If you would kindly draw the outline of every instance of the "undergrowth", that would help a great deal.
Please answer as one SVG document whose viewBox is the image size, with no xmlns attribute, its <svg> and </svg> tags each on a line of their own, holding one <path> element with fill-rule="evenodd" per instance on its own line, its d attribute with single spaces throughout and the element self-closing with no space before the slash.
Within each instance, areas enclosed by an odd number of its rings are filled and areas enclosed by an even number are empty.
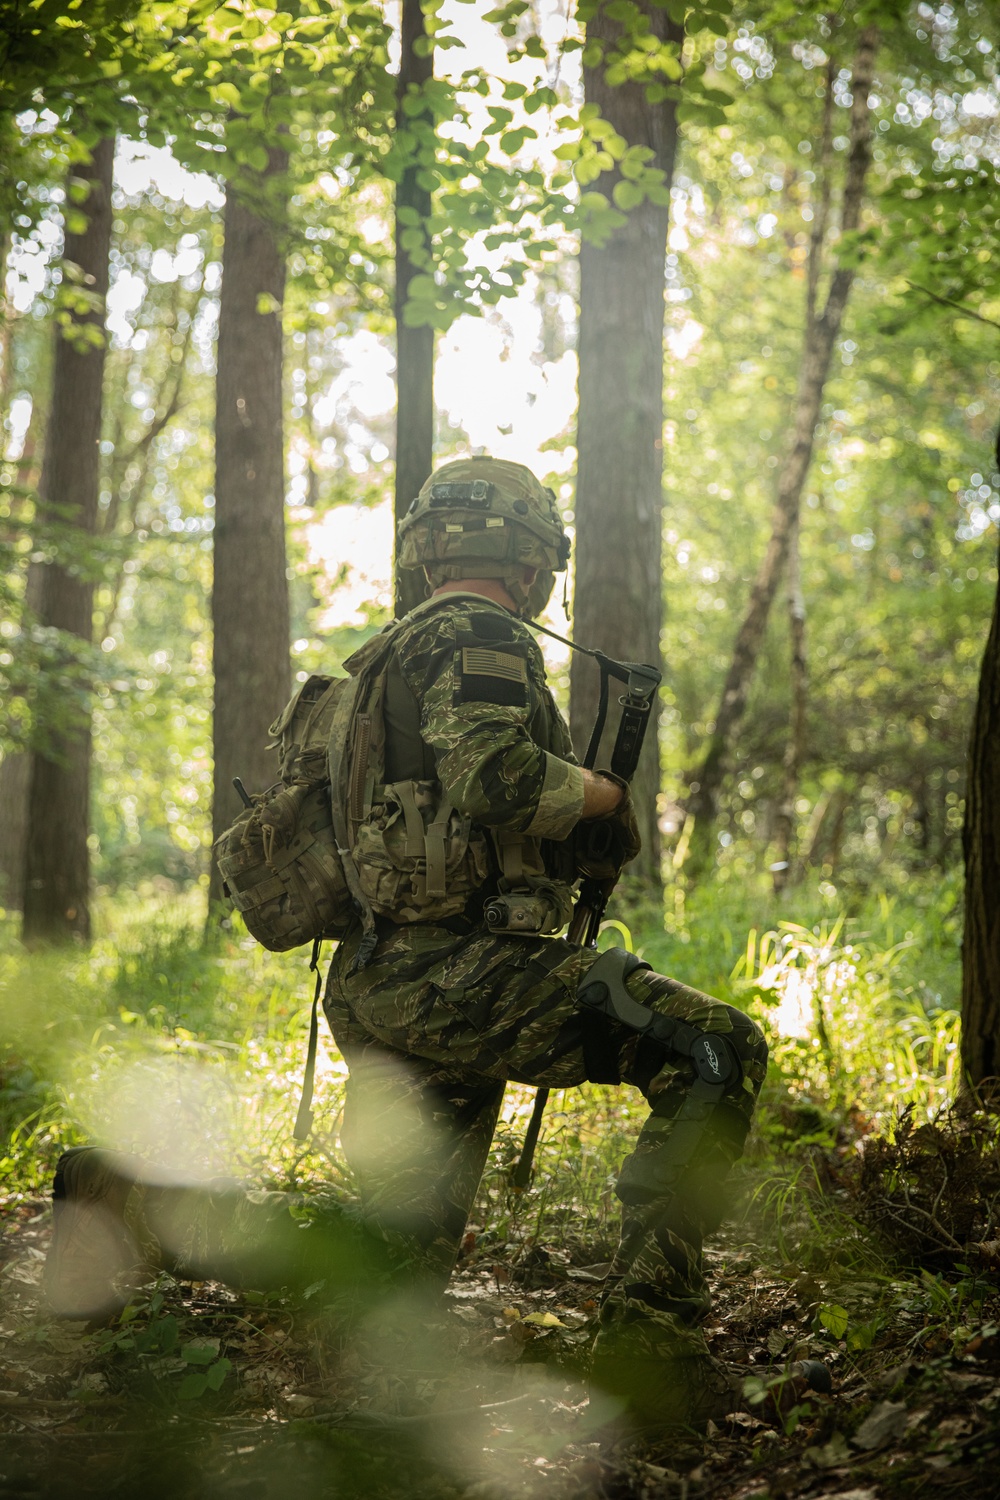
<svg viewBox="0 0 1000 1500">
<path fill-rule="evenodd" d="M 118 903 L 105 912 L 102 935 L 89 951 L 29 956 L 0 928 L 0 1204 L 11 1235 L 8 1314 L 26 1390 L 44 1359 L 73 1372 L 58 1400 L 115 1404 L 130 1395 L 128 1423 L 154 1423 L 141 1441 L 197 1475 L 217 1467 L 220 1485 L 238 1471 L 244 1437 L 257 1480 L 284 1452 L 310 1454 L 317 1471 L 302 1493 L 329 1493 L 329 1474 L 343 1465 L 344 1493 L 398 1493 L 393 1471 L 406 1472 L 406 1492 L 440 1499 L 488 1492 L 447 1478 L 424 1451 L 298 1421 L 319 1399 L 389 1410 L 416 1395 L 457 1407 L 504 1392 L 502 1371 L 534 1372 L 551 1395 L 546 1436 L 523 1438 L 533 1469 L 549 1466 L 559 1496 L 559 1451 L 580 1398 L 602 1277 L 617 1240 L 616 1173 L 647 1112 L 636 1091 L 589 1086 L 552 1093 L 529 1190 L 514 1192 L 511 1181 L 534 1091 L 511 1085 L 464 1244 L 447 1324 L 409 1336 L 394 1303 L 369 1355 L 356 1361 L 308 1303 L 161 1278 L 108 1329 L 81 1339 L 17 1313 L 17 1276 L 32 1279 L 33 1234 L 45 1239 L 40 1207 L 58 1151 L 74 1141 L 101 1140 L 202 1177 L 224 1172 L 311 1195 L 311 1206 L 351 1188 L 336 1143 L 347 1070 L 329 1043 L 321 1049 L 314 1133 L 304 1147 L 292 1140 L 311 996 L 306 956 L 271 957 L 233 934 L 206 947 L 197 909 Z M 657 968 L 752 1012 L 768 1032 L 773 1063 L 747 1154 L 737 1173 L 733 1220 L 708 1250 L 717 1310 L 707 1333 L 718 1357 L 746 1367 L 746 1391 L 796 1357 L 821 1358 L 836 1377 L 839 1407 L 791 1406 L 780 1444 L 757 1422 L 712 1443 L 740 1495 L 760 1476 L 771 1494 L 792 1494 L 788 1472 L 843 1474 L 868 1420 L 903 1422 L 909 1409 L 892 1394 L 911 1381 L 914 1422 L 933 1410 L 940 1433 L 973 1423 L 947 1381 L 985 1379 L 974 1372 L 997 1351 L 1000 1172 L 996 1125 L 974 1110 L 949 1108 L 957 1080 L 958 932 L 953 890 L 922 891 L 838 913 L 822 893 L 805 893 L 794 911 L 732 886 L 671 901 L 665 922 L 647 912 L 607 930 L 605 942 L 629 941 Z M 472 1475 L 486 1450 L 478 1438 L 455 1468 Z M 217 1446 L 208 1456 L 177 1447 L 177 1435 Z M 576 1478 L 570 1463 L 565 1495 L 598 1493 Z M 189 1493 L 171 1468 L 162 1493 Z M 672 1497 L 667 1467 L 646 1466 Z M 393 1338 L 418 1374 L 406 1377 Z M 901 1446 L 885 1463 L 909 1462 Z M 467 1363 L 452 1360 L 456 1335 Z"/>
<path fill-rule="evenodd" d="M 100 1140 L 203 1175 L 226 1172 L 293 1189 L 345 1181 L 336 1143 L 346 1069 L 330 1043 L 320 1050 L 314 1134 L 303 1148 L 290 1135 L 300 1086 L 310 993 L 306 957 L 268 955 L 244 935 L 204 944 L 200 910 L 182 901 L 163 906 L 118 901 L 101 912 L 101 935 L 89 951 L 39 955 L 20 950 L 10 921 L 0 929 L 0 1119 L 7 1144 L 0 1160 L 0 1191 L 22 1197 L 41 1194 L 58 1151 L 78 1139 Z M 891 1138 L 901 1112 L 932 1120 L 955 1090 L 958 1053 L 958 920 L 952 886 L 915 889 L 911 900 L 872 898 L 851 914 L 832 912 L 822 892 L 803 892 L 794 922 L 765 893 L 731 887 L 668 895 L 666 920 L 608 927 L 606 942 L 629 940 L 654 966 L 749 1010 L 769 1034 L 772 1061 L 748 1168 L 760 1202 L 810 1204 L 818 1166 L 808 1153 L 853 1144 L 874 1131 Z M 524 1196 L 507 1190 L 532 1098 L 530 1090 L 511 1085 L 476 1211 L 482 1233 L 516 1232 L 534 1241 L 569 1232 L 604 1253 L 615 1237 L 615 1170 L 646 1112 L 637 1093 L 589 1086 L 555 1093 L 547 1111 L 532 1190 Z"/>
</svg>

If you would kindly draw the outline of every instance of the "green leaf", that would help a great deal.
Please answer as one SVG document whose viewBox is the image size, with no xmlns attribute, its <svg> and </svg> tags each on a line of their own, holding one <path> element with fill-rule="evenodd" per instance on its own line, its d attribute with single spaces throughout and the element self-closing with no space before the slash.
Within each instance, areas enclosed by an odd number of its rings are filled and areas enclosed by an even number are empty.
<svg viewBox="0 0 1000 1500">
<path fill-rule="evenodd" d="M 438 296 L 439 289 L 433 277 L 425 274 L 421 274 L 412 278 L 407 289 L 408 300 L 424 301 L 433 300 Z"/>
<path fill-rule="evenodd" d="M 191 1373 L 184 1378 L 179 1389 L 178 1395 L 181 1400 L 189 1400 L 196 1399 L 202 1396 L 208 1387 L 208 1377 L 203 1374 Z"/>
<path fill-rule="evenodd" d="M 585 186 L 597 180 L 601 175 L 603 169 L 600 159 L 601 152 L 578 160 L 574 175 L 581 186 Z"/>
<path fill-rule="evenodd" d="M 232 1367 L 231 1361 L 225 1357 L 215 1362 L 207 1371 L 205 1377 L 208 1387 L 216 1392 L 220 1389 Z"/>
<path fill-rule="evenodd" d="M 615 184 L 612 193 L 612 199 L 616 206 L 626 212 L 637 207 L 643 202 L 645 195 L 641 187 L 632 182 L 622 180 Z"/>
<path fill-rule="evenodd" d="M 837 1304 L 829 1304 L 820 1307 L 818 1311 L 818 1319 L 822 1327 L 826 1329 L 835 1339 L 843 1338 L 847 1330 L 849 1319 L 848 1310 Z"/>
<path fill-rule="evenodd" d="M 218 1357 L 219 1349 L 219 1340 L 206 1340 L 192 1340 L 181 1349 L 181 1358 L 187 1363 L 197 1365 L 209 1365 Z"/>
<path fill-rule="evenodd" d="M 210 96 L 218 102 L 234 109 L 239 107 L 241 100 L 240 92 L 232 82 L 224 82 L 209 88 Z"/>
<path fill-rule="evenodd" d="M 725 91 L 717 88 L 703 87 L 700 91 L 700 96 L 710 102 L 725 107 L 734 103 L 734 99 L 732 95 Z"/>
<path fill-rule="evenodd" d="M 499 143 L 502 149 L 509 155 L 514 155 L 521 147 L 527 139 L 537 138 L 537 132 L 529 127 L 522 127 L 509 131 L 502 136 Z"/>
</svg>

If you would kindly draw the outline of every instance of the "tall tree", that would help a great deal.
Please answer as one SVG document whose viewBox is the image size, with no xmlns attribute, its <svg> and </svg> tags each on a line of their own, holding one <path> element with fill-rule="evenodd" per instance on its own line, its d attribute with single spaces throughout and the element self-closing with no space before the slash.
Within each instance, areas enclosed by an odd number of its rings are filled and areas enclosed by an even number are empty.
<svg viewBox="0 0 1000 1500">
<path fill-rule="evenodd" d="M 213 737 L 214 777 L 212 828 L 214 841 L 233 820 L 239 805 L 232 778 L 239 776 L 251 790 L 262 790 L 274 777 L 273 756 L 267 753 L 268 729 L 290 693 L 289 612 L 285 530 L 282 386 L 282 310 L 286 272 L 279 228 L 288 162 L 287 150 L 271 146 L 264 171 L 244 173 L 229 185 L 226 199 L 217 363 L 214 577 L 212 597 L 214 696 Z M 221 880 L 213 863 L 210 899 L 221 897 Z"/>
<path fill-rule="evenodd" d="M 578 469 L 575 509 L 576 543 L 573 626 L 580 640 L 599 642 L 603 650 L 619 658 L 659 664 L 662 611 L 661 562 L 663 439 L 663 343 L 666 242 L 669 216 L 669 195 L 677 149 L 676 99 L 668 97 L 650 101 L 645 83 L 616 76 L 615 64 L 632 39 L 608 6 L 602 6 L 587 21 L 585 95 L 626 145 L 617 162 L 597 180 L 596 189 L 629 211 L 601 244 L 584 239 L 580 254 Z M 656 813 L 660 781 L 656 732 L 650 733 L 634 788 L 644 844 L 637 871 L 648 882 L 658 881 L 660 840 Z M 585 745 L 597 706 L 598 683 L 591 663 L 574 660 L 571 671 L 571 723 L 578 748 Z M 684 32 L 665 7 L 643 0 L 636 7 L 676 70 Z M 659 190 L 629 208 L 628 154 L 662 174 Z"/>
<path fill-rule="evenodd" d="M 790 673 L 791 709 L 782 769 L 782 792 L 776 815 L 774 834 L 775 858 L 771 867 L 773 888 L 778 895 L 794 882 L 795 870 L 795 809 L 806 745 L 808 690 L 808 672 L 806 648 L 806 611 L 801 579 L 799 525 L 797 516 L 791 527 L 787 565 L 787 592 L 790 653 Z"/>
<path fill-rule="evenodd" d="M 871 152 L 871 96 L 878 34 L 871 25 L 860 32 L 855 51 L 851 83 L 850 142 L 840 210 L 841 251 L 833 268 L 821 308 L 819 294 L 830 205 L 829 174 L 823 172 L 820 205 L 813 222 L 808 265 L 802 355 L 788 446 L 779 470 L 770 538 L 752 586 L 749 602 L 739 627 L 706 752 L 689 785 L 687 824 L 688 872 L 698 873 L 708 859 L 720 791 L 732 738 L 742 718 L 771 609 L 787 559 L 790 535 L 799 515 L 801 500 L 813 453 L 815 433 L 834 346 L 839 334 L 857 267 L 852 239 L 860 224 Z M 834 76 L 832 65 L 827 74 L 823 134 L 824 148 L 830 137 L 830 106 Z"/>
<path fill-rule="evenodd" d="M 10 745 L 5 748 L 0 767 L 0 903 L 10 910 L 23 912 L 28 821 L 28 804 L 31 781 L 31 756 L 28 750 Z M 42 602 L 41 591 L 44 574 L 42 566 L 36 563 L 29 565 L 22 604 L 23 609 L 28 618 L 35 618 Z"/>
<path fill-rule="evenodd" d="M 103 332 L 112 228 L 111 192 L 115 142 L 104 137 L 93 148 L 89 162 L 73 169 L 67 184 L 67 223 L 63 259 L 66 296 L 61 320 L 57 321 L 51 404 L 38 503 L 50 522 L 58 517 L 62 534 L 55 558 L 44 565 L 39 584 L 38 622 L 84 644 L 91 643 L 94 583 L 88 568 L 88 542 L 94 533 L 98 506 L 105 337 Z M 89 938 L 89 803 L 91 740 L 89 708 L 80 706 L 32 752 L 29 783 L 23 929 L 26 942 Z M 83 223 L 77 224 L 73 205 L 82 196 Z M 59 690 L 58 676 L 48 690 Z"/>
<path fill-rule="evenodd" d="M 426 28 L 421 0 L 401 0 L 401 53 L 396 95 L 396 134 L 412 143 L 395 194 L 395 297 L 397 414 L 395 452 L 395 518 L 397 523 L 431 472 L 433 457 L 434 417 L 433 380 L 435 329 L 429 324 L 407 323 L 406 310 L 412 281 L 428 264 L 427 223 L 431 210 L 431 194 L 426 164 L 420 160 L 429 145 L 433 161 L 434 116 L 420 105 L 422 90 L 433 77 L 433 47 Z M 410 571 L 396 571 L 395 614 L 403 615 L 423 598 L 422 582 Z"/>
<path fill-rule="evenodd" d="M 980 673 L 979 688 L 970 741 L 963 846 L 965 869 L 965 907 L 962 958 L 962 1060 L 967 1079 L 995 1100 L 1000 1089 L 1000 801 L 996 790 L 1000 782 L 1000 591 L 998 587 Z M 1000 433 L 997 434 L 996 463 L 1000 470 Z"/>
</svg>

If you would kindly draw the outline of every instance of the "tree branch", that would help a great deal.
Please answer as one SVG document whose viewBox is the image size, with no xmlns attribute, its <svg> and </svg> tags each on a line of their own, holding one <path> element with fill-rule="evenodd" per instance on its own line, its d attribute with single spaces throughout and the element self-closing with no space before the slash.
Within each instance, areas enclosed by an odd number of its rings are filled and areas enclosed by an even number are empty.
<svg viewBox="0 0 1000 1500">
<path fill-rule="evenodd" d="M 907 285 L 911 289 L 922 293 L 935 302 L 943 306 L 949 307 L 969 318 L 975 320 L 1000 331 L 1000 322 L 986 317 L 963 304 L 941 295 L 922 285 L 908 280 Z"/>
</svg>

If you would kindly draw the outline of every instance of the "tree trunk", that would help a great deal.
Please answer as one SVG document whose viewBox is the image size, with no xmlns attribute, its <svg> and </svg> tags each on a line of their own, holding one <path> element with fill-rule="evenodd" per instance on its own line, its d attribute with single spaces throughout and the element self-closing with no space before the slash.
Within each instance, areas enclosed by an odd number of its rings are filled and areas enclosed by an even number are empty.
<svg viewBox="0 0 1000 1500">
<path fill-rule="evenodd" d="M 395 291 L 397 412 L 395 450 L 395 489 L 394 512 L 397 525 L 431 472 L 433 459 L 434 417 L 433 387 L 434 331 L 430 326 L 409 327 L 404 319 L 411 280 L 426 269 L 425 260 L 428 243 L 426 223 L 431 211 L 431 192 L 420 183 L 420 135 L 435 128 L 432 113 L 408 117 L 402 105 L 412 85 L 421 88 L 433 78 L 433 52 L 417 53 L 414 43 L 427 41 L 421 0 L 402 0 L 400 68 L 397 83 L 397 129 L 416 134 L 417 142 L 396 189 L 395 244 Z M 400 617 L 422 600 L 425 590 L 418 570 L 396 571 L 395 588 L 395 614 Z M 412 242 L 419 236 L 421 243 L 415 247 Z"/>
<path fill-rule="evenodd" d="M 806 614 L 801 582 L 799 526 L 797 517 L 790 531 L 788 561 L 788 603 L 790 642 L 790 675 L 791 703 L 788 739 L 784 756 L 782 798 L 777 815 L 775 833 L 775 858 L 771 868 L 774 892 L 777 896 L 793 882 L 792 867 L 794 851 L 795 804 L 798 794 L 800 774 L 805 750 L 808 678 L 806 651 Z"/>
<path fill-rule="evenodd" d="M 998 588 L 981 669 L 977 701 L 970 741 L 963 846 L 965 869 L 965 909 L 962 960 L 962 1061 L 967 1082 L 996 1101 L 1000 1076 L 1000 798 L 996 795 L 1000 780 L 1000 592 Z M 1000 466 L 1000 437 L 998 433 L 997 461 Z"/>
<path fill-rule="evenodd" d="M 10 235 L 6 226 L 0 226 L 0 419 L 6 418 L 12 382 L 12 315 L 7 303 L 5 291 L 10 243 Z M 4 456 L 0 448 L 0 457 Z"/>
<path fill-rule="evenodd" d="M 8 750 L 0 764 L 0 904 L 9 910 L 23 913 L 28 822 L 28 808 L 32 757 L 26 749 Z M 27 621 L 37 619 L 41 598 L 44 566 L 33 562 L 28 569 L 24 605 Z M 26 628 L 23 616 L 20 630 Z"/>
<path fill-rule="evenodd" d="M 23 911 L 28 799 L 30 780 L 30 756 L 24 751 L 8 751 L 0 764 L 0 905 L 10 911 Z"/>
<path fill-rule="evenodd" d="M 769 543 L 751 590 L 749 603 L 738 633 L 706 754 L 689 787 L 687 873 L 697 874 L 710 859 L 718 799 L 734 734 L 742 718 L 771 608 L 785 564 L 791 530 L 798 517 L 802 492 L 813 454 L 814 437 L 833 349 L 839 333 L 855 272 L 851 264 L 835 266 L 821 315 L 815 313 L 822 240 L 814 231 L 810 252 L 805 336 L 790 444 L 779 474 Z M 878 31 L 871 26 L 860 33 L 854 61 L 849 151 L 841 211 L 841 233 L 850 233 L 858 228 L 871 152 L 871 120 L 868 100 L 872 85 Z M 822 204 L 818 221 L 825 225 L 826 209 Z M 828 77 L 827 100 L 832 91 Z"/>
<path fill-rule="evenodd" d="M 278 777 L 275 756 L 266 750 L 269 728 L 290 692 L 289 607 L 285 536 L 282 396 L 282 306 L 286 267 L 272 215 L 256 211 L 230 187 L 226 199 L 216 387 L 216 469 L 213 600 L 214 742 L 213 841 L 232 823 L 241 805 L 232 781 L 238 775 L 250 791 L 261 791 Z M 263 200 L 273 203 L 274 179 L 287 171 L 288 153 L 282 148 L 270 148 L 268 169 L 257 179 Z M 213 859 L 209 903 L 221 898 L 221 880 Z"/>
<path fill-rule="evenodd" d="M 31 759 L 26 749 L 8 749 L 0 762 L 0 905 L 11 911 L 23 912 L 28 802 Z M 33 488 L 37 480 L 35 469 L 35 431 L 39 406 L 35 398 L 23 447 L 15 472 L 14 490 L 19 506 L 24 506 L 23 492 Z M 41 596 L 42 567 L 37 563 L 28 565 L 23 612 L 20 627 L 23 631 L 25 618 L 36 619 Z M 13 381 L 9 372 L 13 355 L 11 330 L 8 325 L 5 358 L 8 369 L 3 388 L 2 407 L 4 417 L 8 414 Z"/>
<path fill-rule="evenodd" d="M 98 508 L 103 375 L 105 359 L 104 322 L 112 226 L 111 194 L 115 141 L 106 138 L 94 146 L 91 163 L 73 168 L 71 177 L 87 182 L 89 191 L 82 208 L 87 220 L 83 233 L 66 232 L 62 263 L 77 267 L 94 304 L 87 312 L 73 314 L 69 328 L 56 331 L 51 404 L 40 484 L 39 508 L 57 507 L 60 526 L 78 532 L 84 544 L 94 533 Z M 89 811 L 91 736 L 89 711 L 68 723 L 64 712 L 59 728 L 49 733 L 45 748 L 32 751 L 28 782 L 23 935 L 27 943 L 90 937 L 89 888 Z M 93 581 L 60 560 L 40 568 L 38 623 L 90 643 L 92 637 Z M 75 340 L 85 325 L 100 332 L 96 341 Z M 69 550 L 65 542 L 59 547 L 62 557 Z"/>
<path fill-rule="evenodd" d="M 665 262 L 669 205 L 644 201 L 602 247 L 583 243 L 580 254 L 578 468 L 575 517 L 574 631 L 577 639 L 622 659 L 660 664 L 662 509 L 663 353 Z M 603 66 L 585 70 L 586 98 L 629 144 L 650 147 L 670 189 L 677 144 L 675 101 L 648 104 L 642 84 L 607 85 Z M 634 786 L 644 850 L 633 869 L 650 886 L 660 884 L 660 841 L 656 810 L 660 781 L 656 725 L 651 726 Z M 593 664 L 574 655 L 571 671 L 571 723 L 578 752 L 585 748 L 597 707 L 598 679 Z M 658 4 L 641 0 L 653 35 L 681 44 L 684 32 Z M 588 39 L 613 44 L 622 29 L 601 10 L 587 26 Z M 602 174 L 595 187 L 609 198 L 619 177 L 617 170 Z M 605 761 L 610 752 L 610 738 L 604 744 Z"/>
</svg>

